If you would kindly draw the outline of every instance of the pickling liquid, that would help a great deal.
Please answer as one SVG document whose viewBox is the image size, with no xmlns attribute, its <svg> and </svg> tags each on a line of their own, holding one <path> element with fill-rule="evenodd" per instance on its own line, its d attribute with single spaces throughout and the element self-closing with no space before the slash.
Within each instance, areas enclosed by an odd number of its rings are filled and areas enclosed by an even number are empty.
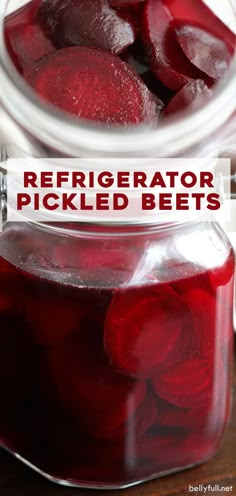
<svg viewBox="0 0 236 496">
<path fill-rule="evenodd" d="M 147 282 L 141 285 L 127 284 L 114 287 L 109 279 L 106 286 L 99 284 L 99 280 L 105 280 L 106 264 L 112 265 L 115 272 L 127 277 L 127 267 L 136 265 L 135 251 L 127 263 L 119 249 L 100 255 L 89 246 L 83 253 L 65 250 L 61 244 L 55 252 L 54 269 L 49 270 L 49 277 L 55 278 L 54 270 L 60 270 L 61 282 L 27 272 L 0 258 L 0 319 L 1 323 L 0 340 L 0 434 L 1 444 L 25 459 L 52 478 L 91 486 L 119 487 L 204 462 L 214 454 L 222 438 L 230 413 L 230 362 L 233 342 L 231 301 L 233 288 L 234 257 L 232 251 L 222 267 L 210 270 L 188 264 L 183 275 L 170 280 L 163 274 L 165 282 L 158 281 L 158 273 L 147 277 Z M 84 287 L 82 279 L 69 285 L 63 272 L 69 261 L 72 273 L 78 266 L 82 275 L 84 271 L 91 274 L 90 287 Z M 38 255 L 40 263 L 45 270 L 48 261 Z"/>
</svg>

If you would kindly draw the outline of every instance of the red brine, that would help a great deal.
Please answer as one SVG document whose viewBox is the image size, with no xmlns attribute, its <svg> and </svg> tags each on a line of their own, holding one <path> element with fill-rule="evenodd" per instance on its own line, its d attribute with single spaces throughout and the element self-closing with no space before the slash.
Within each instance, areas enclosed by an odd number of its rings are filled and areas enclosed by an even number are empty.
<svg viewBox="0 0 236 496">
<path fill-rule="evenodd" d="M 232 251 L 223 266 L 210 270 L 188 264 L 187 276 L 161 283 L 153 276 L 140 286 L 122 284 L 117 287 L 98 286 L 103 277 L 106 263 L 85 243 L 82 253 L 63 251 L 63 243 L 55 251 L 54 264 L 63 276 L 63 266 L 80 267 L 81 275 L 88 266 L 98 287 L 61 283 L 23 271 L 4 259 L 0 260 L 1 287 L 0 292 L 0 351 L 3 358 L 0 365 L 0 433 L 1 443 L 53 478 L 83 485 L 120 487 L 167 472 L 204 462 L 214 454 L 220 442 L 228 420 L 230 399 L 230 361 L 233 340 L 232 325 L 232 309 L 228 304 L 233 292 L 234 257 Z M 117 251 L 110 252 L 109 265 L 114 261 L 114 269 L 129 278 L 127 266 L 132 273 L 137 263 L 138 248 L 129 247 L 129 261 L 119 257 L 119 245 Z M 40 263 L 43 270 L 47 270 L 47 260 L 42 257 Z M 31 256 L 27 262 L 36 266 Z"/>
<path fill-rule="evenodd" d="M 185 109 L 191 112 L 205 104 L 212 96 L 214 84 L 226 75 L 235 50 L 235 34 L 200 0 L 179 2 L 174 0 L 33 0 L 24 7 L 7 18 L 5 26 L 6 43 L 11 57 L 18 70 L 43 101 L 56 107 L 77 119 L 87 120 L 108 125 L 145 125 L 156 127 L 169 115 Z"/>
</svg>

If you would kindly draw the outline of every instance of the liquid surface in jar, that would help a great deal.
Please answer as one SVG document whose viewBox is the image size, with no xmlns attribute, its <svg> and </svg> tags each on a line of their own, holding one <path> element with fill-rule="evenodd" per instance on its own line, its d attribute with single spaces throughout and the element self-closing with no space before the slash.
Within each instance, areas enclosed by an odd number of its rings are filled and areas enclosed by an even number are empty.
<svg viewBox="0 0 236 496">
<path fill-rule="evenodd" d="M 5 29 L 6 43 L 13 62 L 24 78 L 43 100 L 53 105 L 78 119 L 84 119 L 107 124 L 124 126 L 142 124 L 156 126 L 167 116 L 187 108 L 191 112 L 211 99 L 214 84 L 225 76 L 235 50 L 235 35 L 207 6 L 202 0 L 184 0 L 180 2 L 175 0 L 33 0 L 24 7 L 6 18 Z"/>
<path fill-rule="evenodd" d="M 151 275 L 145 284 L 115 285 L 108 287 L 101 283 L 107 270 L 106 265 L 113 266 L 114 271 L 127 274 L 136 263 L 135 252 L 125 261 L 118 249 L 101 257 L 85 243 L 82 257 L 78 249 L 69 253 L 70 248 L 61 242 L 54 252 L 54 269 L 48 272 L 49 278 L 27 272 L 0 258 L 0 316 L 1 322 L 0 347 L 2 359 L 0 365 L 0 431 L 1 443 L 53 477 L 79 484 L 121 486 L 203 462 L 214 454 L 220 442 L 228 420 L 230 405 L 230 362 L 233 338 L 232 327 L 232 308 L 228 305 L 232 299 L 234 262 L 233 251 L 229 255 L 223 265 L 209 270 L 189 264 L 181 276 L 161 282 Z M 93 287 L 63 283 L 63 271 L 68 269 L 68 259 L 71 269 L 78 267 L 93 273 Z M 52 266 L 52 260 L 42 257 L 38 244 L 38 256 L 41 267 Z M 61 282 L 52 280 L 55 269 L 60 270 Z M 21 237 L 19 243 L 28 244 Z M 28 252 L 27 263 L 31 263 Z"/>
</svg>

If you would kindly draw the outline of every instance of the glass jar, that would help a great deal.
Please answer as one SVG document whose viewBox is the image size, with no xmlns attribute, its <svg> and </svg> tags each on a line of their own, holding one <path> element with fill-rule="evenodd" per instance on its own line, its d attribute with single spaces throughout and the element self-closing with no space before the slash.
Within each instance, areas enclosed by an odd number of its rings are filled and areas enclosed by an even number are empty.
<svg viewBox="0 0 236 496">
<path fill-rule="evenodd" d="M 236 64 L 234 60 L 226 77 L 217 87 L 214 97 L 198 111 L 180 113 L 155 129 L 143 126 L 119 128 L 109 128 L 92 124 L 87 125 L 74 120 L 58 110 L 53 110 L 41 102 L 21 77 L 13 65 L 7 52 L 4 34 L 4 20 L 7 13 L 11 12 L 20 5 L 27 3 L 27 0 L 1 0 L 0 7 L 0 58 L 1 116 L 4 142 L 16 145 L 30 155 L 37 156 L 49 155 L 53 156 L 96 157 L 114 156 L 121 157 L 147 157 L 151 156 L 164 157 L 174 157 L 217 155 L 235 143 L 236 127 L 236 121 L 233 117 L 236 107 L 235 97 L 236 89 Z M 231 16 L 235 5 L 235 1 L 227 0 L 231 10 Z M 233 26 L 236 21 L 233 18 Z"/>
<path fill-rule="evenodd" d="M 6 224 L 0 240 L 0 318 L 1 322 L 0 347 L 1 356 L 0 369 L 0 438 L 2 446 L 49 479 L 62 484 L 94 488 L 121 488 L 197 465 L 211 458 L 218 448 L 229 419 L 233 332 L 232 324 L 234 257 L 231 245 L 219 226 L 213 220 L 197 219 L 187 223 L 147 227 L 116 227 L 61 225 Z"/>
</svg>

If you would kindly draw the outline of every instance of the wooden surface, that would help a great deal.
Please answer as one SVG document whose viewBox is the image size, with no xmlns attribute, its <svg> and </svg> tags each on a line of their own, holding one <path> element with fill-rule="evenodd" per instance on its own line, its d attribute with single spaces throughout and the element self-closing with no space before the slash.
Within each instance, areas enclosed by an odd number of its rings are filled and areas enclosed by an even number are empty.
<svg viewBox="0 0 236 496">
<path fill-rule="evenodd" d="M 48 482 L 36 474 L 16 460 L 3 452 L 0 455 L 0 496 L 93 496 L 97 494 L 99 496 L 116 496 L 120 494 L 122 496 L 183 496 L 187 494 L 203 495 L 203 492 L 189 492 L 189 484 L 193 486 L 201 484 L 207 485 L 208 484 L 224 486 L 233 486 L 233 490 L 227 493 L 218 491 L 210 492 L 206 492 L 206 495 L 211 494 L 215 496 L 225 494 L 236 496 L 236 368 L 235 366 L 234 377 L 234 404 L 231 422 L 226 434 L 223 444 L 219 452 L 214 459 L 206 464 L 191 470 L 140 485 L 130 489 L 121 491 L 101 491 L 97 492 L 89 490 L 79 490 L 60 487 Z"/>
</svg>

